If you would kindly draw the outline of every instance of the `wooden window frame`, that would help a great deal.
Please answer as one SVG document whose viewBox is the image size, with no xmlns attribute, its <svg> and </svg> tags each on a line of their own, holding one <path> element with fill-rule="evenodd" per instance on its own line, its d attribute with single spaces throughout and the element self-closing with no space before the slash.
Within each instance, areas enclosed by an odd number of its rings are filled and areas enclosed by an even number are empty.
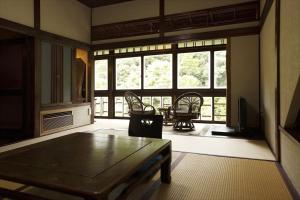
<svg viewBox="0 0 300 200">
<path fill-rule="evenodd" d="M 124 96 L 125 90 L 116 90 L 116 69 L 115 62 L 117 58 L 141 57 L 141 89 L 135 89 L 129 90 L 135 92 L 139 96 L 172 96 L 172 103 L 174 103 L 175 99 L 182 94 L 186 92 L 197 92 L 201 93 L 205 97 L 212 97 L 212 121 L 200 120 L 195 120 L 195 122 L 212 123 L 218 123 L 225 124 L 229 117 L 227 117 L 226 121 L 222 122 L 214 120 L 214 97 L 225 97 L 230 89 L 227 84 L 227 88 L 223 89 L 219 88 L 214 88 L 214 52 L 223 50 L 227 51 L 228 49 L 226 44 L 210 46 L 189 47 L 183 48 L 178 48 L 178 44 L 172 44 L 172 49 L 167 49 L 157 50 L 136 52 L 124 53 L 114 53 L 114 50 L 110 50 L 110 53 L 107 55 L 94 55 L 94 60 L 108 59 L 108 90 L 94 90 L 94 97 L 108 97 L 109 107 L 108 116 L 95 116 L 95 118 L 128 119 L 128 117 L 115 117 L 115 97 L 120 96 Z M 210 88 L 204 89 L 177 89 L 178 79 L 177 74 L 178 68 L 177 64 L 178 58 L 178 54 L 181 53 L 202 52 L 200 51 L 210 51 L 211 60 L 210 65 Z M 163 54 L 172 54 L 172 89 L 144 89 L 144 56 L 159 55 Z M 226 115 L 229 116 L 230 114 L 230 109 L 226 108 Z M 225 57 L 229 60 L 229 55 Z M 229 77 L 227 73 L 227 80 Z M 226 66 L 227 69 L 230 66 Z"/>
</svg>

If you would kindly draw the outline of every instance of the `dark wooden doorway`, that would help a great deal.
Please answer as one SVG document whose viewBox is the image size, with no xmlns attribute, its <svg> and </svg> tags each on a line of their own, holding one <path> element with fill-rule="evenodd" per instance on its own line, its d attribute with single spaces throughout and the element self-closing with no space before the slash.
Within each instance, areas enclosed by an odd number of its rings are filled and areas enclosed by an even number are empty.
<svg viewBox="0 0 300 200">
<path fill-rule="evenodd" d="M 9 31 L 0 29 L 0 145 L 4 143 L 9 143 L 18 140 L 33 137 L 34 123 L 34 38 Z"/>
</svg>

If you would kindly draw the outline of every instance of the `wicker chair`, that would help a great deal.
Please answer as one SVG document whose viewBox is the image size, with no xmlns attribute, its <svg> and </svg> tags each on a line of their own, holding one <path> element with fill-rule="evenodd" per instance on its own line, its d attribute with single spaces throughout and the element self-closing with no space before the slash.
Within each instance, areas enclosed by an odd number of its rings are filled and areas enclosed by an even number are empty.
<svg viewBox="0 0 300 200">
<path fill-rule="evenodd" d="M 176 99 L 173 105 L 171 114 L 173 115 L 174 124 L 173 127 L 175 130 L 182 131 L 189 131 L 194 129 L 194 125 L 192 121 L 192 119 L 198 119 L 201 113 L 201 107 L 203 104 L 203 98 L 199 93 L 193 92 L 189 92 L 183 94 Z"/>
<path fill-rule="evenodd" d="M 126 91 L 124 95 L 128 105 L 128 111 L 129 115 L 133 114 L 142 115 L 154 115 L 156 112 L 155 108 L 153 106 L 149 105 L 145 105 L 137 95 L 132 92 L 128 91 Z"/>
</svg>

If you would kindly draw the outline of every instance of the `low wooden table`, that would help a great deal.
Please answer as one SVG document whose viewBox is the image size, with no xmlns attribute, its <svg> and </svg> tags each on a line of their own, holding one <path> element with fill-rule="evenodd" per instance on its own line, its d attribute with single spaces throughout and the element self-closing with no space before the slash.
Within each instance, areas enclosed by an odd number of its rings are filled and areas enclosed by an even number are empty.
<svg viewBox="0 0 300 200">
<path fill-rule="evenodd" d="M 24 184 L 48 189 L 82 197 L 86 199 L 107 199 L 111 191 L 119 185 L 125 182 L 130 183 L 127 192 L 132 191 L 133 187 L 143 180 L 145 174 L 136 174 L 147 162 L 160 155 L 161 159 L 152 164 L 147 173 L 161 168 L 161 181 L 165 183 L 170 183 L 171 179 L 170 170 L 171 158 L 171 141 L 167 140 L 147 138 L 124 137 L 118 136 L 87 133 L 75 133 L 69 135 L 31 145 L 0 154 L 0 178 Z"/>
</svg>

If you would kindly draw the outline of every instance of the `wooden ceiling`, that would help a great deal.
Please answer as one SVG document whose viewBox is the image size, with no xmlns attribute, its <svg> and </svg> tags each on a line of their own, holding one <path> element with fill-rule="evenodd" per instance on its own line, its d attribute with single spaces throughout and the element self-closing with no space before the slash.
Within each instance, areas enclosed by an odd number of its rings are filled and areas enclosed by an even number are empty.
<svg viewBox="0 0 300 200">
<path fill-rule="evenodd" d="M 131 0 L 77 0 L 84 4 L 92 8 L 96 7 L 109 5 L 114 4 L 120 3 L 128 1 L 133 1 Z"/>
</svg>

